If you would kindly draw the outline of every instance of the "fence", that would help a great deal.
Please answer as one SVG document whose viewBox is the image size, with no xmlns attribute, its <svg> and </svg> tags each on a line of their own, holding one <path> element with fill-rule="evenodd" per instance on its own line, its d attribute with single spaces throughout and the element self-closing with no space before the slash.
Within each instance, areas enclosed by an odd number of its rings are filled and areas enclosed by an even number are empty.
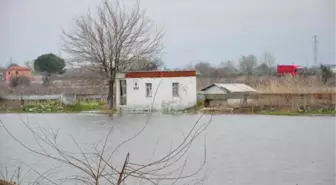
<svg viewBox="0 0 336 185">
<path fill-rule="evenodd" d="M 327 108 L 335 108 L 335 103 L 336 93 L 242 93 L 240 94 L 204 94 L 204 103 L 205 107 L 249 107 L 259 109 L 265 108 L 265 107 L 281 109 L 285 108 L 288 109 L 313 109 L 326 107 Z M 236 100 L 233 104 L 230 100 Z"/>
<path fill-rule="evenodd" d="M 3 106 L 17 107 L 22 105 L 25 104 L 37 104 L 42 102 L 55 101 L 59 101 L 65 104 L 70 104 L 81 103 L 86 102 L 84 103 L 96 102 L 100 103 L 102 102 L 106 102 L 107 100 L 107 96 L 105 95 L 101 95 L 81 94 L 60 94 L 56 95 L 26 95 L 18 96 L 10 95 L 2 97 L 0 103 Z"/>
<path fill-rule="evenodd" d="M 106 86 L 102 85 L 91 85 L 71 84 L 61 85 L 53 84 L 47 87 L 44 86 L 40 84 L 31 84 L 30 86 L 26 87 L 22 87 L 12 88 L 4 84 L 0 84 L 0 93 L 4 95 L 18 95 L 22 94 L 29 95 L 49 95 L 54 94 L 56 95 L 65 93 L 66 94 L 103 94 L 107 92 L 108 92 L 108 90 Z"/>
</svg>

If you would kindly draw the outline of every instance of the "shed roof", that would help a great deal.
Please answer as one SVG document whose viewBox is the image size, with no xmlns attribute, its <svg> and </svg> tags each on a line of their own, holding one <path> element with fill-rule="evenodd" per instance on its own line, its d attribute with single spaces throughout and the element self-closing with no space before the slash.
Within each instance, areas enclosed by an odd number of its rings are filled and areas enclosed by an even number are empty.
<svg viewBox="0 0 336 185">
<path fill-rule="evenodd" d="M 201 91 L 205 91 L 209 88 L 215 86 L 216 86 L 230 92 L 230 93 L 234 93 L 251 92 L 255 92 L 257 91 L 253 88 L 245 84 L 241 83 L 215 83 L 211 85 L 202 89 L 201 90 Z"/>
</svg>

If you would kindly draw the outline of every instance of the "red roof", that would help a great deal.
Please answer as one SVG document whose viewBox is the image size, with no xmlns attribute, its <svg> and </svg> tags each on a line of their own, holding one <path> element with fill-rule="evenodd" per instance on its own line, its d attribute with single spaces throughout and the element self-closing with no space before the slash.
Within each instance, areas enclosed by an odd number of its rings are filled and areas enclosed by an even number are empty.
<svg viewBox="0 0 336 185">
<path fill-rule="evenodd" d="M 26 67 L 18 66 L 14 66 L 9 68 L 8 67 L 7 71 L 14 71 L 12 70 L 19 71 L 28 71 L 32 70 Z"/>
<path fill-rule="evenodd" d="M 176 77 L 189 77 L 196 76 L 196 71 L 192 70 L 194 71 L 152 71 L 134 72 L 128 72 L 125 74 L 125 78 L 159 78 Z"/>
</svg>

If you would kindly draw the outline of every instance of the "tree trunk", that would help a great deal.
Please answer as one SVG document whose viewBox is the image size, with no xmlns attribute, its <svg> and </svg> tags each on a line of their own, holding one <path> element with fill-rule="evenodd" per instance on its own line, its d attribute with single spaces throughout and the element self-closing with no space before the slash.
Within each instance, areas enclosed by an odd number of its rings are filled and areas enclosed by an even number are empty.
<svg viewBox="0 0 336 185">
<path fill-rule="evenodd" d="M 109 80 L 108 87 L 109 91 L 108 89 L 108 108 L 109 116 L 112 116 L 113 115 L 114 101 L 114 80 Z"/>
</svg>

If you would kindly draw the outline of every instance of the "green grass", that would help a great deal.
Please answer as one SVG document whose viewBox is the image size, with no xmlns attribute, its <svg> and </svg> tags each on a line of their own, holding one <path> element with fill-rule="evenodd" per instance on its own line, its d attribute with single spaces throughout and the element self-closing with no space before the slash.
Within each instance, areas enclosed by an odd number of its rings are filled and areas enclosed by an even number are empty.
<svg viewBox="0 0 336 185">
<path fill-rule="evenodd" d="M 101 108 L 103 104 L 95 103 L 80 103 L 82 104 L 69 105 L 65 106 L 65 110 L 69 112 L 77 112 L 86 111 L 97 110 L 101 110 Z"/>
<path fill-rule="evenodd" d="M 271 115 L 288 116 L 300 116 L 305 115 L 309 116 L 322 115 L 336 115 L 336 111 L 334 110 L 329 110 L 327 111 L 305 111 L 307 112 L 299 111 L 290 112 L 282 111 L 266 111 L 258 113 L 257 114 L 267 115 Z"/>
</svg>

